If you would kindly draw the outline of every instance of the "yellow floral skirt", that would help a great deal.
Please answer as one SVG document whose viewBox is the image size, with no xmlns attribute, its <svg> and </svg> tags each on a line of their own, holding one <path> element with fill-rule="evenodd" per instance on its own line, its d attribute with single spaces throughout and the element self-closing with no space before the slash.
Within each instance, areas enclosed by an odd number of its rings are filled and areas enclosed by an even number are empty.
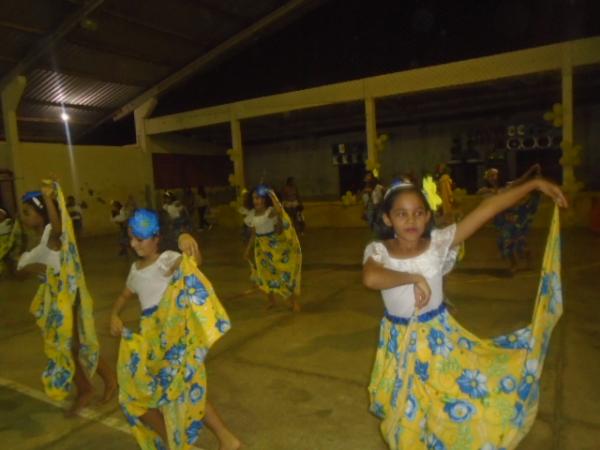
<svg viewBox="0 0 600 450">
<path fill-rule="evenodd" d="M 537 413 L 539 397 L 539 382 L 552 331 L 562 313 L 562 295 L 560 273 L 559 211 L 555 211 L 547 243 L 532 322 L 529 326 L 509 334 L 491 339 L 481 339 L 464 329 L 442 306 L 438 309 L 410 319 L 387 316 L 382 319 L 378 346 L 369 388 L 371 411 L 381 419 L 381 432 L 390 449 L 473 450 L 495 450 L 515 448 L 532 426 Z"/>
<path fill-rule="evenodd" d="M 277 294 L 285 298 L 300 294 L 302 256 L 300 244 L 295 230 L 287 214 L 282 211 L 282 224 L 283 228 L 281 233 L 274 232 L 264 235 L 257 234 L 255 240 L 254 257 L 255 265 L 251 265 L 252 273 L 251 277 L 258 287 L 264 292 Z"/>
<path fill-rule="evenodd" d="M 168 448 L 156 432 L 142 423 L 140 417 L 152 409 L 160 410 L 164 418 L 168 436 L 168 447 L 172 450 L 189 449 L 197 439 L 202 428 L 206 402 L 207 381 L 204 361 L 210 347 L 230 329 L 230 322 L 210 283 L 190 258 L 184 257 L 181 266 L 173 276 L 159 306 L 143 311 L 139 334 L 125 329 L 121 340 L 117 370 L 119 386 L 119 401 L 140 448 L 144 450 L 159 450 Z"/>
<path fill-rule="evenodd" d="M 44 282 L 40 285 L 30 307 L 30 311 L 34 316 L 44 338 L 44 349 L 48 362 L 41 378 L 46 394 L 51 398 L 58 401 L 65 400 L 71 390 L 76 366 L 73 357 L 74 345 L 78 345 L 77 351 L 78 359 L 88 378 L 92 377 L 96 370 L 99 354 L 99 345 L 96 334 L 93 312 L 93 300 L 87 289 L 73 230 L 62 193 L 58 186 L 57 195 L 63 228 L 62 243 L 60 251 L 60 271 L 54 271 L 51 267 L 47 268 Z M 74 330 L 78 332 L 75 340 Z"/>
</svg>

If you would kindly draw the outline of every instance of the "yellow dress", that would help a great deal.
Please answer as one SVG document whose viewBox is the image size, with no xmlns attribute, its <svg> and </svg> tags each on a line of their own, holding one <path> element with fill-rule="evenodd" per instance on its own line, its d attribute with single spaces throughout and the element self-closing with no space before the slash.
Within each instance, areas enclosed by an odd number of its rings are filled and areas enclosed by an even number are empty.
<svg viewBox="0 0 600 450">
<path fill-rule="evenodd" d="M 276 231 L 264 234 L 256 233 L 254 248 L 254 264 L 251 263 L 251 278 L 263 292 L 277 294 L 285 298 L 300 294 L 302 255 L 301 248 L 297 234 L 287 213 L 282 209 L 282 229 L 280 233 Z M 253 227 L 252 218 L 247 217 L 246 224 Z"/>
<path fill-rule="evenodd" d="M 88 291 L 79 256 L 72 224 L 60 186 L 56 183 L 57 197 L 62 223 L 62 243 L 60 251 L 60 269 L 57 273 L 49 265 L 46 270 L 45 281 L 40 285 L 29 310 L 34 316 L 43 336 L 45 353 L 48 359 L 48 363 L 42 375 L 42 380 L 46 394 L 54 400 L 65 400 L 71 389 L 75 368 L 73 357 L 73 338 L 74 320 L 76 320 L 79 337 L 79 360 L 88 377 L 92 377 L 96 370 L 99 353 L 99 346 L 96 334 L 93 313 L 93 301 Z M 78 305 L 77 310 L 78 316 L 74 319 L 73 312 L 74 305 Z"/>
<path fill-rule="evenodd" d="M 170 450 L 190 449 L 199 436 L 205 411 L 207 383 L 204 361 L 210 347 L 231 328 L 227 314 L 218 299 L 210 282 L 200 271 L 192 259 L 184 255 L 180 267 L 173 275 L 159 305 L 143 311 L 138 334 L 125 329 L 121 340 L 117 370 L 119 387 L 119 401 L 141 450 L 161 450 L 167 448 L 160 436 L 141 422 L 140 417 L 151 409 L 158 409 L 163 415 L 167 429 Z"/>
<path fill-rule="evenodd" d="M 381 419 L 381 432 L 390 449 L 397 450 L 489 450 L 514 449 L 531 428 L 537 413 L 539 397 L 539 382 L 552 331 L 563 311 L 560 270 L 559 212 L 555 210 L 546 247 L 538 290 L 531 325 L 509 334 L 491 339 L 481 339 L 463 328 L 442 306 L 437 310 L 407 319 L 386 315 L 381 323 L 379 342 L 369 388 L 371 411 Z"/>
</svg>

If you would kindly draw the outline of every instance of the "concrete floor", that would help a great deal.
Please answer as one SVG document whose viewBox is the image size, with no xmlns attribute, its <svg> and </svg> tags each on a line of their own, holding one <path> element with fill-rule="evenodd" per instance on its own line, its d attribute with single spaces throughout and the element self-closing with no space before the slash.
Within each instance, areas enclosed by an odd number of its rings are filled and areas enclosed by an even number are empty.
<svg viewBox="0 0 600 450">
<path fill-rule="evenodd" d="M 208 359 L 209 394 L 228 424 L 252 450 L 386 450 L 378 432 L 378 422 L 368 411 L 366 389 L 374 353 L 382 305 L 377 293 L 365 291 L 360 282 L 360 258 L 369 234 L 364 229 L 309 230 L 304 240 L 303 313 L 293 316 L 284 305 L 266 312 L 264 300 L 249 284 L 247 264 L 242 260 L 242 246 L 238 234 L 217 229 L 202 234 L 201 241 L 205 262 L 204 269 L 231 315 L 234 329 L 212 349 Z M 564 232 L 563 277 L 566 311 L 553 336 L 543 377 L 540 410 L 537 423 L 519 449 L 528 450 L 549 449 L 582 450 L 600 449 L 600 307 L 598 292 L 600 238 L 584 230 Z M 60 408 L 45 402 L 39 378 L 44 362 L 40 334 L 27 310 L 37 282 L 4 280 L 0 288 L 0 441 L 5 449 L 100 449 L 109 450 L 136 449 L 135 441 L 123 429 L 124 421 L 116 403 L 86 411 L 86 418 L 65 419 Z M 486 228 L 468 242 L 466 258 L 447 280 L 447 294 L 457 306 L 456 318 L 480 336 L 492 336 L 525 325 L 532 312 L 538 271 L 523 271 L 508 279 L 496 254 L 494 231 Z M 82 240 L 81 248 L 88 284 L 96 302 L 97 328 L 104 354 L 114 363 L 119 342 L 108 335 L 107 322 L 110 305 L 124 285 L 129 263 L 117 257 L 113 237 Z M 536 230 L 531 239 L 538 268 L 545 239 L 545 230 Z M 210 432 L 204 432 L 199 445 L 208 450 L 218 448 Z M 134 323 L 138 313 L 134 305 L 125 314 Z"/>
</svg>

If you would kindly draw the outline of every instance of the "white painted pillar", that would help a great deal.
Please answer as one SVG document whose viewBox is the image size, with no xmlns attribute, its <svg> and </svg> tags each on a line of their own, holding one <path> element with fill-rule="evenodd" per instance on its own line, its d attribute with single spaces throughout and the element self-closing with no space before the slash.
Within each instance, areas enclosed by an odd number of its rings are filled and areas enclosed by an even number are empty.
<svg viewBox="0 0 600 450">
<path fill-rule="evenodd" d="M 152 113 L 157 104 L 156 98 L 151 98 L 134 110 L 134 118 L 136 134 L 136 144 L 140 147 L 142 155 L 144 179 L 145 179 L 145 191 L 146 203 L 148 207 L 156 208 L 155 188 L 154 183 L 153 166 L 152 153 L 151 138 L 146 131 L 146 121 Z"/>
<path fill-rule="evenodd" d="M 240 121 L 236 118 L 232 118 L 230 122 L 232 148 L 229 155 L 233 163 L 234 175 L 235 182 L 239 189 L 238 196 L 240 195 L 246 184 L 244 168 L 243 147 L 241 127 Z"/>
<path fill-rule="evenodd" d="M 17 200 L 17 204 L 20 204 L 19 199 L 25 193 L 24 176 L 24 170 L 18 130 L 17 115 L 17 110 L 23 93 L 26 86 L 26 78 L 23 76 L 18 76 L 8 83 L 1 93 L 3 120 L 6 142 L 8 149 L 10 169 L 13 173 L 15 194 Z"/>
<path fill-rule="evenodd" d="M 563 55 L 562 78 L 562 97 L 563 119 L 562 131 L 563 135 L 563 142 L 574 145 L 573 96 L 573 77 L 570 50 L 566 48 Z M 570 165 L 563 165 L 563 185 L 569 187 L 575 185 L 574 167 Z"/>
<path fill-rule="evenodd" d="M 367 167 L 370 171 L 379 168 L 379 160 L 377 144 L 376 107 L 374 97 L 367 97 L 365 100 L 365 109 L 366 131 L 367 152 L 368 158 Z"/>
</svg>

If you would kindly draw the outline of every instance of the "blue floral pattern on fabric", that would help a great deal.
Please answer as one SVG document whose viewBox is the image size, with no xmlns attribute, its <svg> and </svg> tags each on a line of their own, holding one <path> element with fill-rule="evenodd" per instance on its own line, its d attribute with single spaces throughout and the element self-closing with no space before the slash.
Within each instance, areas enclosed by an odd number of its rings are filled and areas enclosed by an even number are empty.
<svg viewBox="0 0 600 450">
<path fill-rule="evenodd" d="M 464 349 L 468 350 L 472 350 L 475 346 L 475 342 L 465 337 L 460 337 L 458 340 L 458 346 Z"/>
<path fill-rule="evenodd" d="M 407 418 L 411 421 L 415 419 L 417 411 L 418 406 L 416 398 L 412 395 L 409 395 L 407 398 L 406 409 L 405 413 Z"/>
<path fill-rule="evenodd" d="M 191 388 L 190 393 L 190 399 L 193 405 L 197 403 L 203 398 L 204 394 L 204 388 L 198 384 L 194 384 Z"/>
<path fill-rule="evenodd" d="M 186 289 L 186 293 L 189 297 L 191 302 L 197 305 L 203 305 L 208 297 L 208 293 L 203 284 L 193 275 L 189 275 L 184 278 L 185 282 Z"/>
<path fill-rule="evenodd" d="M 489 393 L 487 386 L 487 377 L 478 370 L 473 370 L 465 369 L 457 380 L 460 390 L 473 398 L 485 398 Z"/>
<path fill-rule="evenodd" d="M 448 357 L 453 349 L 453 345 L 443 332 L 434 328 L 433 327 L 430 331 L 428 339 L 430 348 L 433 355 L 443 355 L 444 357 Z"/>
<path fill-rule="evenodd" d="M 500 336 L 494 339 L 494 343 L 500 347 L 504 348 L 515 349 L 530 349 L 531 331 L 528 327 L 517 331 L 508 335 Z"/>
<path fill-rule="evenodd" d="M 423 362 L 419 360 L 416 361 L 415 370 L 416 374 L 418 375 L 421 380 L 421 381 L 426 382 L 429 378 L 428 370 L 429 368 L 429 363 L 427 362 Z"/>
<path fill-rule="evenodd" d="M 506 375 L 500 382 L 500 390 L 505 393 L 509 394 L 513 392 L 514 392 L 517 386 L 517 382 L 515 377 L 511 375 Z"/>
<path fill-rule="evenodd" d="M 184 344 L 178 344 L 171 347 L 166 353 L 165 358 L 172 363 L 179 365 L 183 363 L 183 357 L 184 359 L 186 349 Z"/>
<path fill-rule="evenodd" d="M 518 393 L 521 400 L 525 400 L 529 396 L 532 386 L 536 381 L 538 364 L 537 360 L 528 360 L 525 367 L 525 371 L 520 383 L 518 387 Z"/>
<path fill-rule="evenodd" d="M 129 363 L 129 368 L 132 377 L 135 377 L 136 373 L 137 373 L 138 367 L 140 360 L 140 356 L 138 352 L 132 352 Z"/>
<path fill-rule="evenodd" d="M 432 433 L 427 436 L 426 442 L 427 450 L 447 450 L 447 448 L 444 444 L 435 434 Z"/>
<path fill-rule="evenodd" d="M 199 420 L 194 420 L 189 426 L 186 431 L 187 440 L 188 444 L 192 444 L 198 439 L 201 429 L 202 431 L 203 426 L 203 422 Z"/>
<path fill-rule="evenodd" d="M 515 405 L 515 411 L 514 416 L 512 420 L 514 425 L 520 428 L 523 426 L 525 418 L 525 411 L 524 406 L 522 403 L 518 402 Z"/>
<path fill-rule="evenodd" d="M 464 422 L 470 419 L 475 412 L 475 407 L 471 403 L 461 400 L 457 400 L 455 401 L 446 403 L 444 410 L 448 415 L 452 421 L 460 423 Z"/>
</svg>

